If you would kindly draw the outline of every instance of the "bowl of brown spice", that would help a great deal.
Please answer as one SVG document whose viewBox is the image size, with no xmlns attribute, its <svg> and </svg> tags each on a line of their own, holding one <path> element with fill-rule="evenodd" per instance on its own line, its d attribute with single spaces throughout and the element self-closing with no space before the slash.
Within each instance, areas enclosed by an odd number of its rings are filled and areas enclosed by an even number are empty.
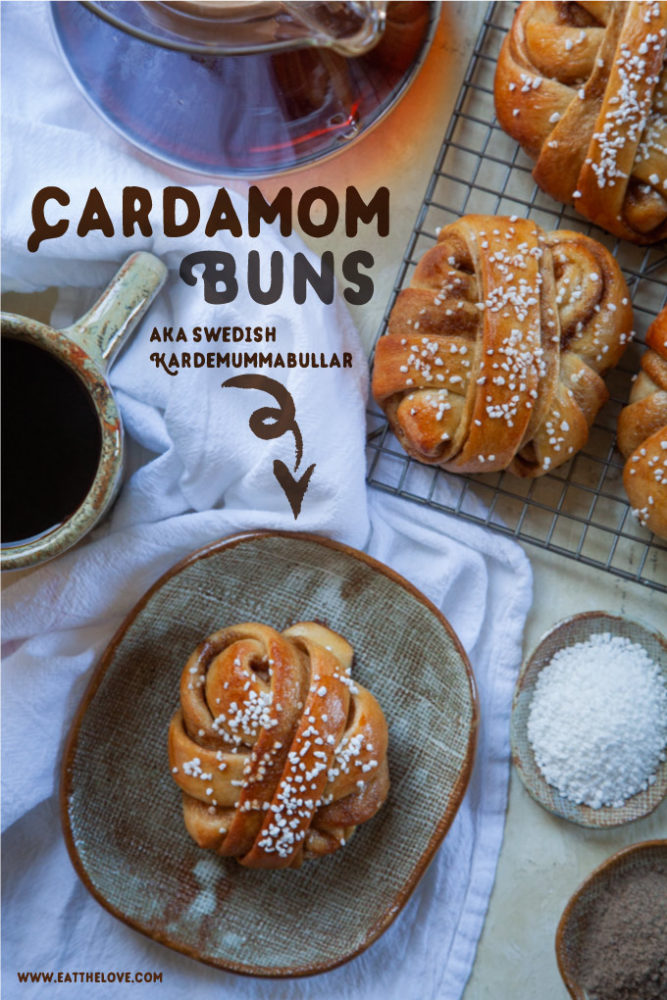
<svg viewBox="0 0 667 1000">
<path fill-rule="evenodd" d="M 563 913 L 556 933 L 556 953 L 560 973 L 571 996 L 576 1000 L 663 1000 L 667 995 L 667 839 L 643 842 L 621 850 L 597 868 L 572 896 Z"/>
</svg>

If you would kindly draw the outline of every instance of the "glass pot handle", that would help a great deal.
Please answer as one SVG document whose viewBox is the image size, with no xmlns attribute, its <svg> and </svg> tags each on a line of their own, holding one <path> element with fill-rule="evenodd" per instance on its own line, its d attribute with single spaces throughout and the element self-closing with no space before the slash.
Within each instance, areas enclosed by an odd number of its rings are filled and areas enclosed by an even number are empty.
<svg viewBox="0 0 667 1000">
<path fill-rule="evenodd" d="M 347 57 L 355 57 L 365 54 L 378 43 L 384 31 L 386 20 L 387 4 L 386 0 L 358 0 L 358 2 L 325 3 L 300 0 L 300 2 L 285 2 L 284 7 L 295 23 L 299 24 L 311 34 L 311 44 L 328 47 Z M 340 8 L 344 16 L 337 20 L 336 11 L 331 8 Z M 357 22 L 353 29 L 350 25 L 350 14 Z"/>
</svg>

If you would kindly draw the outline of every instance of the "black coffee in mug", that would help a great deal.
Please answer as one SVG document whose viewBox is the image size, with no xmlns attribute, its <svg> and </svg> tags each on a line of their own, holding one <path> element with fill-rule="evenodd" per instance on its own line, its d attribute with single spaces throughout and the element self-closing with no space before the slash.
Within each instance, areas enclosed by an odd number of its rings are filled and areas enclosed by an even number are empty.
<svg viewBox="0 0 667 1000">
<path fill-rule="evenodd" d="M 1 545 L 26 541 L 60 525 L 76 511 L 90 490 L 99 465 L 102 443 L 99 419 L 87 389 L 76 373 L 51 353 L 25 340 L 2 336 L 1 455 L 2 487 L 1 525 Z"/>
</svg>

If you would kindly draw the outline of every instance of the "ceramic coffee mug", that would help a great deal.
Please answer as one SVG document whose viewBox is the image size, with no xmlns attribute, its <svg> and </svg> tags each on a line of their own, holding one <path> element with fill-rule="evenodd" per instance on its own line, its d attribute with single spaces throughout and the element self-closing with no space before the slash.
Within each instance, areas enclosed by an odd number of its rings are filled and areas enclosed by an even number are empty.
<svg viewBox="0 0 667 1000">
<path fill-rule="evenodd" d="M 164 283 L 167 269 L 159 259 L 147 253 L 136 253 L 128 259 L 92 308 L 72 326 L 60 331 L 22 316 L 2 312 L 3 376 L 3 519 L 1 557 L 3 570 L 26 569 L 63 553 L 89 532 L 109 508 L 120 486 L 123 460 L 123 433 L 120 415 L 106 377 L 110 365 Z M 53 454 L 62 410 L 66 429 L 62 444 L 62 460 Z M 90 465 L 81 480 L 76 462 Z M 59 514 L 49 510 L 61 494 Z M 74 463 L 74 477 L 68 471 L 68 463 Z M 68 495 L 74 506 L 67 510 Z"/>
</svg>

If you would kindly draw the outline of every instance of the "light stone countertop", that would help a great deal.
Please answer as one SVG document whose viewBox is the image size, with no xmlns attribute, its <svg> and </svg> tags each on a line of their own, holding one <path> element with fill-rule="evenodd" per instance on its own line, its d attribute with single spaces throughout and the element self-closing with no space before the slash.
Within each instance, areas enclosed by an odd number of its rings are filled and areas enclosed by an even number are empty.
<svg viewBox="0 0 667 1000">
<path fill-rule="evenodd" d="M 492 897 L 474 968 L 462 1000 L 566 1000 L 568 995 L 558 973 L 554 951 L 555 928 L 569 896 L 593 868 L 623 846 L 643 840 L 667 836 L 667 801 L 649 818 L 612 831 L 588 831 L 551 816 L 530 798 L 513 770 L 505 835 Z M 441 22 L 431 52 L 410 91 L 389 117 L 342 155 L 317 166 L 260 184 L 267 195 L 288 183 L 296 194 L 316 184 L 328 186 L 340 194 L 352 183 L 368 196 L 382 183 L 391 190 L 391 234 L 386 240 L 373 241 L 375 293 L 372 303 L 352 310 L 367 350 L 372 345 L 460 86 L 487 3 L 443 3 Z M 530 545 L 525 547 L 534 571 L 534 603 L 526 626 L 524 656 L 530 653 L 544 633 L 559 619 L 588 609 L 623 614 L 659 629 L 667 619 L 667 602 L 661 594 Z M 33 296 L 5 295 L 2 308 L 48 320 L 56 292 L 49 291 Z M 350 247 L 344 236 L 335 234 L 326 244 L 336 252 L 337 265 Z M 319 251 L 318 241 L 306 241 Z"/>
</svg>

